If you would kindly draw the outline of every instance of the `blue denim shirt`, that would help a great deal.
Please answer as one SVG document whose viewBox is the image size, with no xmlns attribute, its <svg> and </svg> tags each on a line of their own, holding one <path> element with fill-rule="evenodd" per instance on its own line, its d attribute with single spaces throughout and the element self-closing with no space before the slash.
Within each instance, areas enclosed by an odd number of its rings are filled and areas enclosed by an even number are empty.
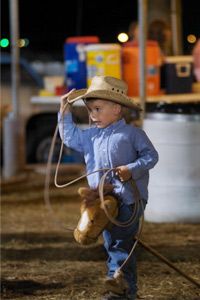
<svg viewBox="0 0 200 300">
<path fill-rule="evenodd" d="M 153 168 L 158 160 L 158 154 L 151 142 L 143 130 L 128 124 L 122 119 L 111 125 L 105 128 L 91 127 L 85 130 L 81 129 L 74 124 L 71 113 L 65 114 L 63 120 L 58 112 L 59 130 L 61 138 L 66 146 L 82 153 L 83 153 L 86 165 L 87 173 L 89 173 L 95 170 L 105 168 L 114 168 L 118 166 L 126 165 L 129 169 L 131 171 L 132 177 L 135 180 L 140 193 L 141 198 L 147 201 L 148 195 L 149 169 Z M 111 183 L 114 187 L 114 193 L 117 197 L 120 200 L 126 204 L 130 204 L 134 203 L 133 187 L 130 181 L 124 182 L 122 183 L 114 172 L 110 172 L 107 177 L 107 182 Z M 91 175 L 87 178 L 89 186 L 92 188 L 97 188 L 99 184 L 103 172 L 99 172 Z"/>
</svg>

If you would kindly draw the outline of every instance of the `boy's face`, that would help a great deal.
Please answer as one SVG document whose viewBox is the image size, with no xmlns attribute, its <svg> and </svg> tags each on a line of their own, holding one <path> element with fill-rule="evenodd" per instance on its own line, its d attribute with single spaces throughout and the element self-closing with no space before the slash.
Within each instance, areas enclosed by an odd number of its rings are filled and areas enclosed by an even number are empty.
<svg viewBox="0 0 200 300">
<path fill-rule="evenodd" d="M 96 100 L 91 99 L 93 100 L 88 100 L 86 101 L 88 109 L 89 109 L 90 117 L 94 123 L 95 123 L 98 128 L 105 128 L 113 123 L 117 122 L 121 117 L 121 105 L 112 102 L 107 100 L 95 99 Z"/>
</svg>

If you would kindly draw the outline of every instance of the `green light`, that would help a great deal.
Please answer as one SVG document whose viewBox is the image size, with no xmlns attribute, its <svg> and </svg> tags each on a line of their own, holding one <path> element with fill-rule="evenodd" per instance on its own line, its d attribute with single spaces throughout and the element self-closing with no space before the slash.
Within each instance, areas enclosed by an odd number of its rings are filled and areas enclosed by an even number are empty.
<svg viewBox="0 0 200 300">
<path fill-rule="evenodd" d="M 9 40 L 6 38 L 4 38 L 0 40 L 0 46 L 4 48 L 8 47 L 9 45 Z"/>
</svg>

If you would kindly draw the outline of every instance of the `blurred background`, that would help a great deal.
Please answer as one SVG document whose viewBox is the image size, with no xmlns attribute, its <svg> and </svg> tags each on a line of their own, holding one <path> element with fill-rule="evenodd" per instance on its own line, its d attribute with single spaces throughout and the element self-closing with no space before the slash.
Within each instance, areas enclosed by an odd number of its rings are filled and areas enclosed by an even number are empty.
<svg viewBox="0 0 200 300">
<path fill-rule="evenodd" d="M 36 60 L 39 54 L 41 60 L 56 60 L 63 61 L 63 46 L 67 37 L 74 36 L 83 36 L 94 35 L 99 37 L 102 43 L 113 43 L 118 42 L 117 36 L 120 32 L 124 32 L 128 33 L 129 24 L 133 21 L 138 20 L 138 2 L 129 0 L 123 2 L 107 1 L 103 0 L 100 2 L 77 0 L 70 2 L 70 5 L 64 2 L 57 5 L 53 2 L 47 4 L 45 1 L 19 1 L 19 11 L 20 39 L 27 39 L 26 46 L 21 48 L 21 54 L 25 57 L 31 60 Z M 181 0 L 181 16 L 183 51 L 186 54 L 190 53 L 195 41 L 189 43 L 188 36 L 193 35 L 199 38 L 199 16 L 200 10 L 195 0 L 188 1 L 186 0 Z M 1 39 L 10 39 L 9 20 L 9 1 L 2 0 L 2 14 Z M 167 11 L 162 11 L 162 4 L 160 10 L 163 14 L 158 17 L 167 18 L 170 22 L 170 15 L 167 16 Z M 154 11 L 148 11 L 152 19 L 152 14 L 158 10 L 156 6 L 156 1 L 152 1 L 154 7 Z M 9 50 L 9 45 L 8 48 L 1 48 L 2 51 Z M 161 3 L 169 3 L 171 1 L 161 1 Z"/>
<path fill-rule="evenodd" d="M 0 40 L 1 56 L 1 118 L 0 122 L 1 140 L 1 166 L 2 180 L 1 184 L 2 244 L 2 299 L 98 299 L 102 290 L 106 259 L 101 240 L 95 245 L 85 249 L 75 243 L 71 231 L 67 232 L 54 221 L 58 219 L 63 224 L 75 229 L 78 221 L 80 200 L 76 193 L 80 186 L 88 186 L 85 179 L 66 189 L 56 189 L 52 177 L 50 181 L 50 193 L 53 216 L 48 214 L 44 202 L 44 183 L 46 176 L 49 151 L 57 123 L 57 116 L 61 95 L 72 89 L 87 88 L 93 75 L 111 75 L 125 80 L 128 86 L 128 95 L 143 107 L 143 113 L 139 114 L 131 110 L 127 112 L 126 118 L 129 123 L 145 130 L 159 153 L 159 163 L 151 171 L 149 187 L 149 202 L 145 211 L 145 227 L 143 231 L 144 239 L 198 282 L 200 281 L 200 241 L 199 237 L 200 211 L 200 38 L 200 7 L 197 0 L 164 0 L 88 1 L 84 0 L 64 1 L 49 1 L 1 0 L 1 36 Z M 195 300 L 200 299 L 199 289 L 167 267 L 138 246 L 139 278 L 140 299 L 179 300 Z M 65 147 L 62 154 L 59 172 L 59 183 L 65 183 L 85 173 L 84 159 L 81 154 Z M 73 105 L 74 121 L 82 128 L 88 127 L 88 114 L 81 100 Z M 51 174 L 53 178 L 58 159 L 61 143 L 57 135 L 52 159 Z"/>
</svg>

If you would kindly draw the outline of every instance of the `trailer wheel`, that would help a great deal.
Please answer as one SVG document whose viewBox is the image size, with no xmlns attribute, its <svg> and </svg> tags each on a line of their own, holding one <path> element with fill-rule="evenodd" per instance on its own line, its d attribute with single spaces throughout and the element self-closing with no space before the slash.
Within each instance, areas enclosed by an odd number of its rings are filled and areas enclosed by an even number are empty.
<svg viewBox="0 0 200 300">
<path fill-rule="evenodd" d="M 47 129 L 38 128 L 38 129 L 30 134 L 29 132 L 29 135 L 27 139 L 27 162 L 30 163 L 46 163 L 48 159 L 49 152 L 53 136 L 53 134 L 54 130 L 49 128 Z M 59 137 L 56 140 L 52 162 L 56 162 L 58 158 L 60 146 L 61 144 Z"/>
<path fill-rule="evenodd" d="M 46 163 L 48 159 L 50 149 L 54 132 L 55 128 L 53 129 L 48 128 L 44 129 L 39 128 L 34 134 L 29 134 L 29 137 L 27 141 L 27 162 L 30 163 Z M 71 149 L 64 146 L 61 161 L 63 163 L 84 163 L 84 161 L 83 156 L 79 153 Z M 52 162 L 55 163 L 58 161 L 60 151 L 61 143 L 60 137 L 57 137 L 56 140 L 53 154 L 52 158 Z"/>
</svg>

